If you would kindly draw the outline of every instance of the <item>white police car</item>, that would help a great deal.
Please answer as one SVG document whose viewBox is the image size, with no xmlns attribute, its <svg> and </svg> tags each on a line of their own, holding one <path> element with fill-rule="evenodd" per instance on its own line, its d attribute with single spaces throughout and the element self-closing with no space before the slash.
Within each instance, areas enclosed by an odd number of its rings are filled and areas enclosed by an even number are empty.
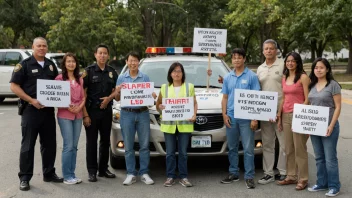
<svg viewBox="0 0 352 198">
<path fill-rule="evenodd" d="M 188 156 L 210 156 L 227 155 L 228 149 L 227 150 L 226 128 L 223 121 L 221 106 L 222 95 L 221 90 L 222 84 L 218 82 L 218 76 L 224 76 L 231 71 L 225 62 L 215 56 L 211 57 L 211 64 L 212 74 L 210 78 L 210 89 L 206 92 L 207 82 L 208 57 L 201 54 L 191 54 L 192 48 L 173 47 L 161 48 L 157 48 L 147 48 L 146 52 L 148 57 L 141 60 L 139 67 L 140 71 L 149 76 L 155 87 L 155 91 L 158 95 L 162 84 L 167 83 L 167 73 L 171 64 L 177 61 L 181 63 L 184 67 L 186 75 L 186 82 L 194 84 L 198 106 L 197 117 L 194 126 L 194 132 L 189 144 L 188 151 Z M 113 118 L 111 140 L 111 144 L 110 163 L 113 168 L 125 168 L 124 153 L 124 144 L 119 123 L 120 111 L 120 103 L 114 100 L 113 113 Z M 166 156 L 166 150 L 163 133 L 160 130 L 160 116 L 155 106 L 149 108 L 150 118 L 150 127 L 151 131 L 149 148 L 151 157 L 162 156 Z M 261 135 L 258 130 L 255 134 L 255 154 L 262 154 L 261 143 Z M 137 157 L 139 149 L 138 138 L 136 134 L 134 146 Z M 238 151 L 243 154 L 241 143 Z M 121 73 L 128 71 L 126 66 L 125 66 Z M 202 139 L 208 141 L 196 141 Z"/>
</svg>

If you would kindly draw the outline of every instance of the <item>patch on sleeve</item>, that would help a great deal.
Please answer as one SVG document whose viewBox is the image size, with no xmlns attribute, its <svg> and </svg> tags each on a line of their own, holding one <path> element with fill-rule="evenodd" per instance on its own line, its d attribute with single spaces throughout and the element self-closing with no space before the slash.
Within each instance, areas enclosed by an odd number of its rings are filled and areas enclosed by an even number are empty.
<svg viewBox="0 0 352 198">
<path fill-rule="evenodd" d="M 85 69 L 81 77 L 84 78 L 87 76 L 87 73 Z"/>
<path fill-rule="evenodd" d="M 21 70 L 22 66 L 21 64 L 17 64 L 14 69 L 14 72 L 19 72 L 17 71 Z"/>
</svg>

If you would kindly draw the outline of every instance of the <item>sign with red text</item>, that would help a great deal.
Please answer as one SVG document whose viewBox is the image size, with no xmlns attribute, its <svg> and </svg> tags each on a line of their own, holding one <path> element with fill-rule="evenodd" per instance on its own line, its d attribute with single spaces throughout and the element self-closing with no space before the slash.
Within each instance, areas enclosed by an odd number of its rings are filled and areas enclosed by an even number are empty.
<svg viewBox="0 0 352 198">
<path fill-rule="evenodd" d="M 162 103 L 165 107 L 165 108 L 162 112 L 162 120 L 165 121 L 173 121 L 186 120 L 191 119 L 194 114 L 194 98 L 192 97 L 187 97 L 183 98 L 164 98 Z"/>
<path fill-rule="evenodd" d="M 134 106 L 150 106 L 154 105 L 154 99 L 152 95 L 152 94 L 154 90 L 154 82 L 141 82 L 139 83 L 123 83 L 121 89 L 121 95 L 120 99 L 121 103 L 121 107 Z"/>
<path fill-rule="evenodd" d="M 235 108 L 234 117 L 242 119 L 259 120 L 268 121 L 271 119 L 275 121 L 277 113 L 278 97 L 278 92 L 260 91 L 240 89 L 236 89 L 234 99 L 234 110 Z"/>
<path fill-rule="evenodd" d="M 226 53 L 226 49 L 227 31 L 226 29 L 220 29 L 200 28 L 194 28 L 194 32 L 193 45 L 192 52 L 207 53 Z"/>
<path fill-rule="evenodd" d="M 294 104 L 294 109 L 292 121 L 292 131 L 298 133 L 308 134 L 322 136 L 326 136 L 327 132 L 328 125 L 329 119 L 329 107 L 315 106 L 312 105 Z"/>
<path fill-rule="evenodd" d="M 47 107 L 67 107 L 71 104 L 70 83 L 69 81 L 64 81 L 48 80 L 38 79 L 37 82 L 37 100 L 43 105 Z"/>
</svg>

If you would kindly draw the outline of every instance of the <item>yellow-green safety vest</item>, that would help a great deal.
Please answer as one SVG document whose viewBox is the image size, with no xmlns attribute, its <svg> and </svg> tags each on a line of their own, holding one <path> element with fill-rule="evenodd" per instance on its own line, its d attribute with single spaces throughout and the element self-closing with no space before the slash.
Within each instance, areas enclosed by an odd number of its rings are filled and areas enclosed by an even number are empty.
<svg viewBox="0 0 352 198">
<path fill-rule="evenodd" d="M 176 131 L 176 126 L 179 132 L 188 133 L 192 133 L 194 130 L 194 123 L 187 120 L 182 120 L 184 121 L 161 121 L 161 127 L 160 129 L 162 132 L 174 134 Z M 190 83 L 183 83 L 182 85 L 178 96 L 175 95 L 173 84 L 170 85 L 164 84 L 161 87 L 161 92 L 162 98 L 171 98 L 186 97 L 194 97 L 194 93 L 193 96 L 192 96 L 191 92 L 193 92 L 190 90 L 194 90 L 194 85 Z"/>
</svg>

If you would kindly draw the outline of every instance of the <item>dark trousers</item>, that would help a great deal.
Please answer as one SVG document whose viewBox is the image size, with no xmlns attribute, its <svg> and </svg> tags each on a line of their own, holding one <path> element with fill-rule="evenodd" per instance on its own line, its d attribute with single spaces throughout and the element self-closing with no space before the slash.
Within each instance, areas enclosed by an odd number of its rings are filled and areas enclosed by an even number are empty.
<svg viewBox="0 0 352 198">
<path fill-rule="evenodd" d="M 45 108 L 39 110 L 32 106 L 28 106 L 24 111 L 22 117 L 21 123 L 22 129 L 22 137 L 20 155 L 20 171 L 18 175 L 21 181 L 30 181 L 33 175 L 34 159 L 34 155 L 36 140 L 39 133 L 40 139 L 40 148 L 42 159 L 42 169 L 44 177 L 50 177 L 55 171 L 54 167 L 56 155 L 56 124 L 54 112 L 54 108 Z"/>
<path fill-rule="evenodd" d="M 103 110 L 96 108 L 91 108 L 87 109 L 89 115 L 91 120 L 91 124 L 89 127 L 85 127 L 86 131 L 86 154 L 87 168 L 89 173 L 97 173 L 98 169 L 100 173 L 107 171 L 109 158 L 110 139 L 112 120 L 112 108 L 111 106 Z M 97 147 L 98 133 L 100 133 L 99 150 L 99 162 L 97 162 Z"/>
</svg>

